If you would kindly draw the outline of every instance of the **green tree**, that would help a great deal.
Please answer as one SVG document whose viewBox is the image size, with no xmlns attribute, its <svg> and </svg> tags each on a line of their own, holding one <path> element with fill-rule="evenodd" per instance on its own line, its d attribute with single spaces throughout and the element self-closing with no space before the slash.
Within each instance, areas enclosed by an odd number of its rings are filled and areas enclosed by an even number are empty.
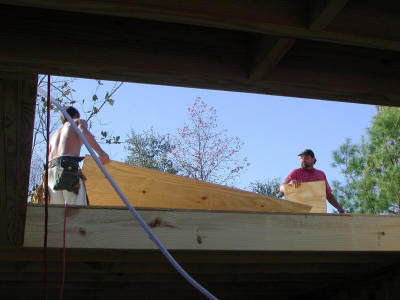
<svg viewBox="0 0 400 300">
<path fill-rule="evenodd" d="M 271 179 L 268 179 L 264 181 L 259 181 L 251 182 L 249 186 L 249 190 L 254 193 L 256 193 L 271 197 L 274 197 L 283 198 L 283 194 L 282 196 L 280 192 L 280 187 L 282 182 L 282 178 L 275 178 Z"/>
<path fill-rule="evenodd" d="M 400 108 L 390 107 L 377 107 L 377 112 L 373 119 L 371 127 L 367 129 L 366 137 L 362 137 L 360 144 L 352 144 L 349 139 L 335 151 L 333 153 L 333 162 L 332 166 L 340 168 L 345 178 L 344 184 L 337 181 L 333 182 L 333 190 L 339 201 L 346 211 L 350 212 L 367 213 L 372 213 L 377 214 L 382 213 L 399 214 L 400 194 Z"/>
<path fill-rule="evenodd" d="M 152 128 L 141 133 L 137 133 L 132 129 L 128 135 L 128 139 L 125 141 L 127 145 L 126 148 L 128 155 L 125 160 L 126 163 L 133 165 L 147 168 L 157 170 L 168 173 L 175 174 L 178 172 L 173 163 L 171 155 L 172 145 L 169 135 L 161 135 L 154 132 Z"/>
<path fill-rule="evenodd" d="M 81 118 L 88 121 L 89 128 L 93 132 L 93 126 L 100 123 L 99 114 L 106 105 L 114 105 L 115 101 L 115 93 L 120 89 L 123 84 L 122 82 L 115 82 L 110 86 L 105 87 L 101 80 L 93 80 L 92 82 L 95 86 L 92 94 L 85 99 L 77 99 L 76 94 L 75 84 L 78 79 L 53 76 L 51 78 L 51 96 L 58 102 L 64 106 L 75 106 L 80 112 Z M 47 98 L 43 94 L 47 95 L 47 75 L 39 75 L 38 80 L 38 92 L 36 100 L 34 128 L 32 144 L 32 154 L 30 175 L 29 188 L 30 197 L 34 190 L 41 182 L 40 178 L 43 171 L 46 160 L 47 134 Z M 61 124 L 59 118 L 59 112 L 57 108 L 51 104 L 50 119 L 50 130 L 50 137 Z M 98 140 L 103 143 L 114 144 L 120 143 L 120 137 L 114 135 L 106 130 L 102 130 L 101 135 Z"/>
</svg>

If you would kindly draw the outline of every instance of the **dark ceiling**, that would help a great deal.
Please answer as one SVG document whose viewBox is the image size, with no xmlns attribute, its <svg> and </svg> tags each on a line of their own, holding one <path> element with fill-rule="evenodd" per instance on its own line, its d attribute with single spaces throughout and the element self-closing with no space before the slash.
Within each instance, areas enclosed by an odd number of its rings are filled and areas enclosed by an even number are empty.
<svg viewBox="0 0 400 300">
<path fill-rule="evenodd" d="M 226 0 L 207 3 L 199 0 L 182 1 L 174 0 L 150 0 L 92 1 L 0 0 L 0 21 L 3 29 L 0 34 L 2 42 L 0 49 L 0 72 L 48 73 L 73 76 L 247 92 L 373 104 L 400 106 L 400 87 L 398 83 L 400 76 L 400 1 L 366 1 L 360 0 L 302 1 L 280 0 L 266 1 Z"/>
</svg>

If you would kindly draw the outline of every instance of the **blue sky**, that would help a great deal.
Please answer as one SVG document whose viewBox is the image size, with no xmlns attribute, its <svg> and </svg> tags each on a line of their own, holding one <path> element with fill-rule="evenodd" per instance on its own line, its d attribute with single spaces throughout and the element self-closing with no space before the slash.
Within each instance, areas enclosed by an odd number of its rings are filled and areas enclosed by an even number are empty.
<svg viewBox="0 0 400 300">
<path fill-rule="evenodd" d="M 153 127 L 155 131 L 161 134 L 169 133 L 175 135 L 177 128 L 181 128 L 188 119 L 187 107 L 191 106 L 196 97 L 201 97 L 204 102 L 215 107 L 217 112 L 219 129 L 228 129 L 229 136 L 238 136 L 244 144 L 242 152 L 251 164 L 235 184 L 238 188 L 246 188 L 251 181 L 271 179 L 277 177 L 284 179 L 293 168 L 299 167 L 298 153 L 305 148 L 311 148 L 315 153 L 318 161 L 315 167 L 324 171 L 329 181 L 342 179 L 339 170 L 331 167 L 332 159 L 332 151 L 337 149 L 348 137 L 357 142 L 370 124 L 375 111 L 375 106 L 326 101 L 210 90 L 127 83 L 112 97 L 116 100 L 114 106 L 107 106 L 100 114 L 101 125 L 94 129 L 94 133 L 99 137 L 101 128 L 108 130 L 124 139 L 131 128 L 139 132 Z M 96 86 L 93 80 L 77 79 L 73 85 L 77 91 L 75 99 L 90 98 Z M 123 161 L 126 154 L 123 145 L 103 145 L 112 160 Z M 104 81 L 104 91 L 112 84 Z"/>
</svg>

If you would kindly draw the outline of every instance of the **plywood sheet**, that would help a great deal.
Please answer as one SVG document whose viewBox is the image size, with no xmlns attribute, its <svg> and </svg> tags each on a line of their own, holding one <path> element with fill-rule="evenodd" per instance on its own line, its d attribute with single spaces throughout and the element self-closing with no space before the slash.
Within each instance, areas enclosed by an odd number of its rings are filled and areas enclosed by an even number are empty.
<svg viewBox="0 0 400 300">
<path fill-rule="evenodd" d="M 219 185 L 213 184 L 143 168 L 133 166 L 119 162 L 111 161 L 106 168 L 132 205 L 139 207 L 156 208 L 187 209 L 214 210 L 247 211 L 288 212 L 310 212 L 311 206 L 301 203 L 261 195 Z M 86 156 L 84 161 L 83 172 L 87 179 L 86 186 L 90 205 L 109 206 L 125 206 L 91 157 Z"/>
<path fill-rule="evenodd" d="M 312 206 L 311 213 L 326 213 L 326 190 L 325 181 L 316 181 L 314 182 L 306 182 L 302 183 L 297 189 L 293 186 L 288 184 L 284 184 L 284 193 L 286 199 L 302 203 L 307 204 Z"/>
</svg>

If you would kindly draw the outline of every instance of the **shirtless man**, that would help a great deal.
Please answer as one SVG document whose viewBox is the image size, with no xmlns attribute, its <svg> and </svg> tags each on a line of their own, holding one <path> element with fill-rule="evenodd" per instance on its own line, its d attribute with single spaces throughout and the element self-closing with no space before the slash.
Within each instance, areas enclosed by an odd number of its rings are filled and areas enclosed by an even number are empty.
<svg viewBox="0 0 400 300">
<path fill-rule="evenodd" d="M 49 170 L 49 195 L 51 204 L 64 204 L 64 203 L 76 205 L 87 205 L 86 192 L 79 167 L 79 162 L 83 159 L 79 157 L 82 144 L 83 144 L 78 135 L 62 113 L 60 117 L 62 125 L 50 139 Z M 104 164 L 109 163 L 109 158 L 96 141 L 94 137 L 88 130 L 88 126 L 85 120 L 79 119 L 80 115 L 78 111 L 73 107 L 68 107 L 66 110 L 89 143 L 99 156 L 100 161 Z"/>
</svg>

